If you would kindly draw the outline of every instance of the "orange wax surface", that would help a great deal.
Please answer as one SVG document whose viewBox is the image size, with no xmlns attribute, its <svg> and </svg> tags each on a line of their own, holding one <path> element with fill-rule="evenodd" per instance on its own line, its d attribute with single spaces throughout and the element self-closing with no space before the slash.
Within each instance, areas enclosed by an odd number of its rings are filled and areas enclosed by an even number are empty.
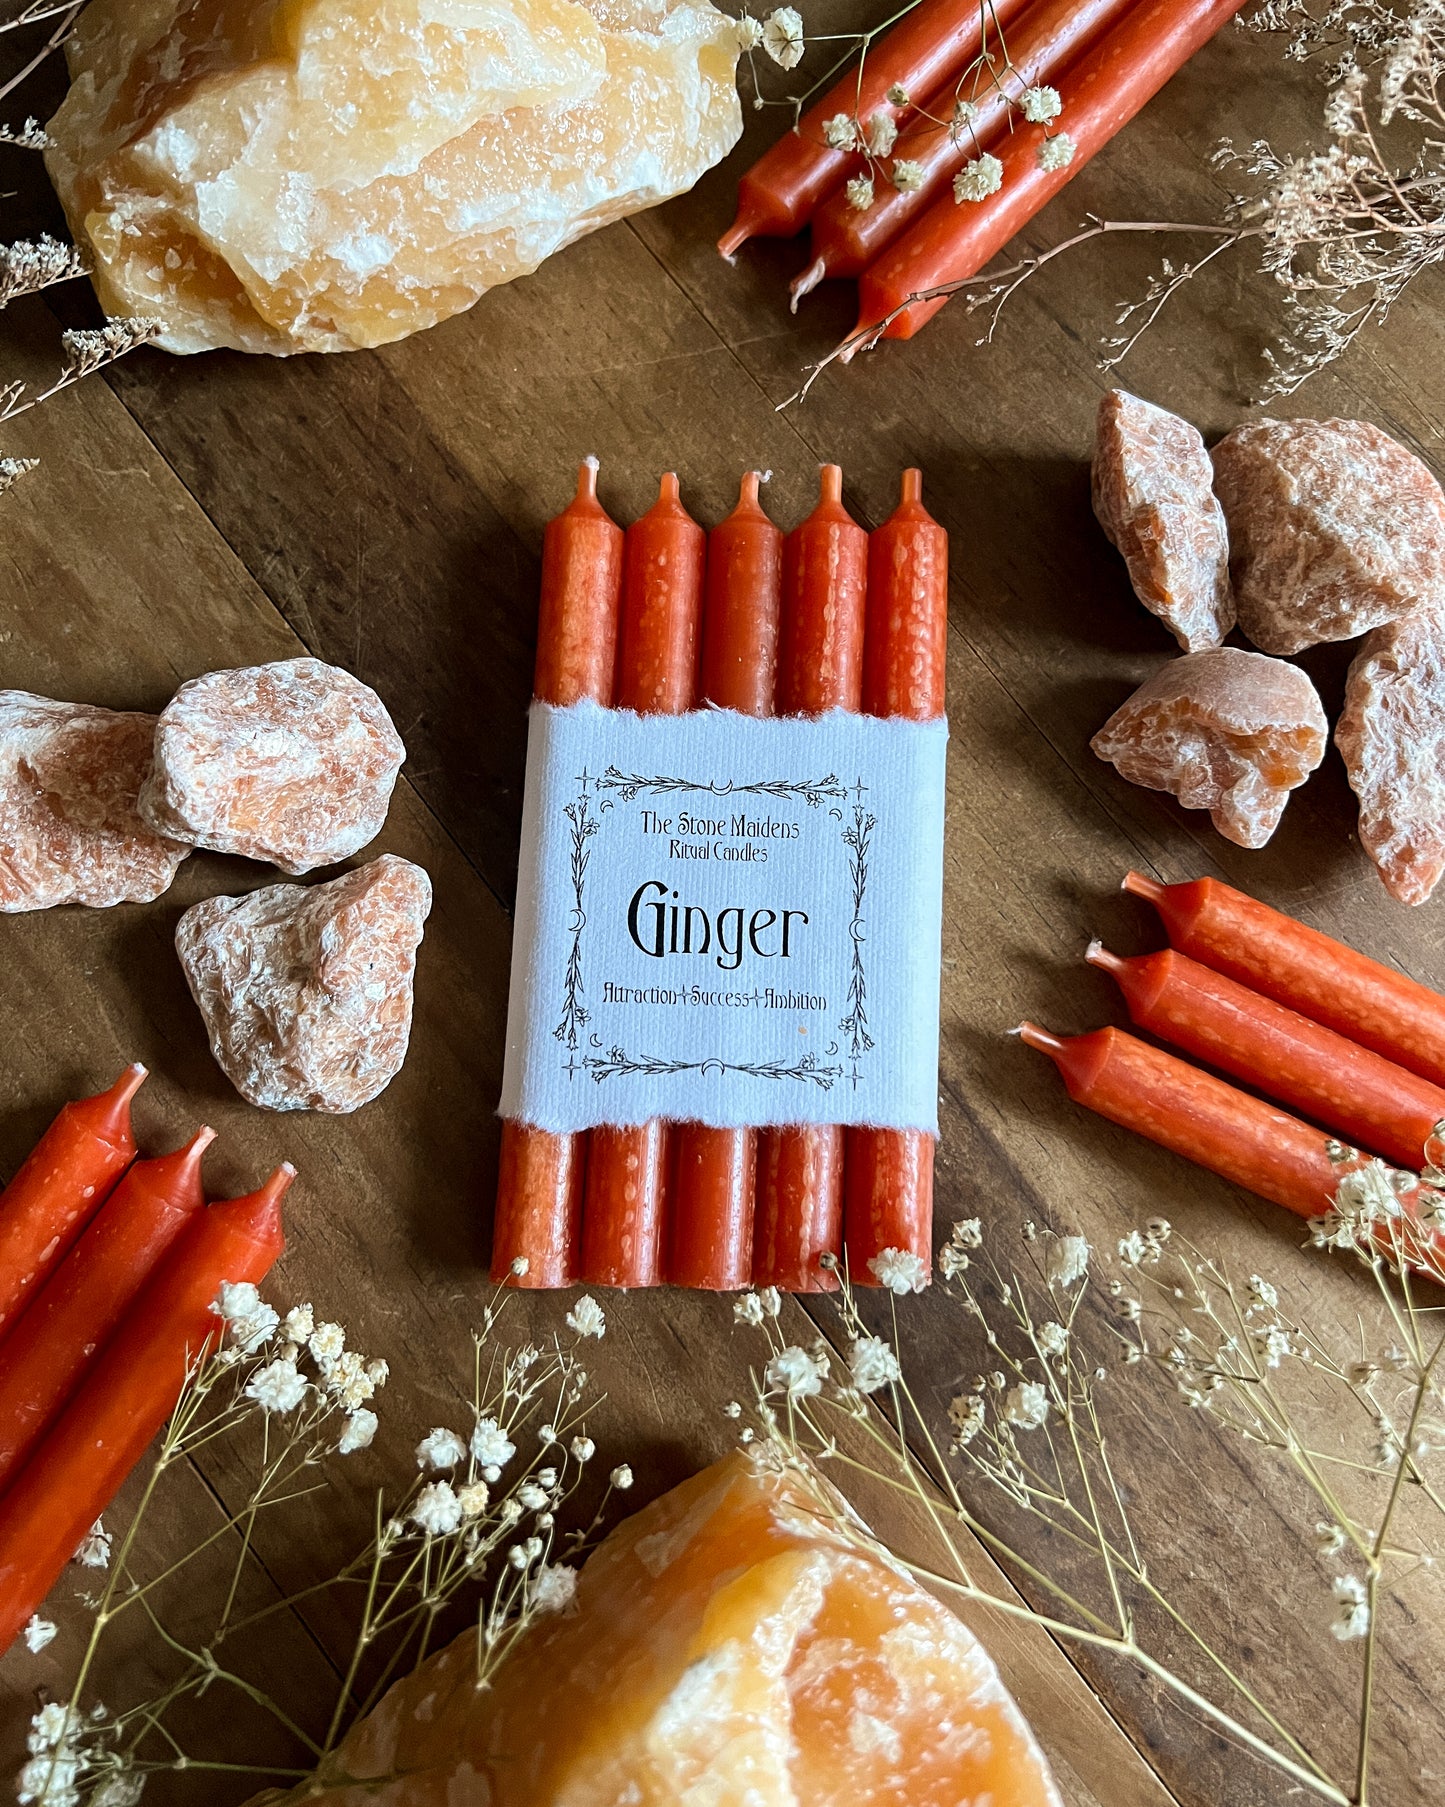
<svg viewBox="0 0 1445 1807">
<path fill-rule="evenodd" d="M 697 684 L 705 558 L 705 533 L 682 506 L 677 476 L 665 474 L 655 506 L 626 531 L 621 628 L 618 654 L 616 704 L 643 714 L 680 714 L 693 707 Z M 655 1122 L 637 1126 L 601 1126 L 592 1132 L 585 1189 L 581 1278 L 592 1283 L 620 1286 L 652 1286 L 661 1281 L 669 1142 L 665 1124 Z"/>
<path fill-rule="evenodd" d="M 145 1067 L 135 1063 L 105 1093 L 66 1104 L 0 1196 L 0 1340 L 6 1336 L 134 1158 L 136 1150 L 131 1125 L 131 1101 L 147 1075 Z"/>
<path fill-rule="evenodd" d="M 1427 1079 L 1445 1087 L 1445 997 L 1398 972 L 1210 877 L 1168 886 L 1131 871 L 1123 888 L 1150 901 L 1160 914 L 1171 943 L 1187 955 L 1282 1003 Z"/>
<path fill-rule="evenodd" d="M 1426 1143 L 1445 1116 L 1445 1090 L 1173 949 L 1125 960 L 1094 943 L 1087 956 L 1091 963 L 1110 972 L 1121 986 L 1132 1019 L 1142 1027 L 1313 1118 L 1353 1144 L 1408 1169 L 1419 1170 Z"/>
<path fill-rule="evenodd" d="M 601 507 L 596 495 L 597 461 L 591 458 L 581 465 L 575 499 L 545 529 L 534 683 L 535 698 L 560 707 L 587 700 L 607 705 L 612 698 L 622 574 L 623 532 Z M 531 1288 L 560 1288 L 575 1282 L 579 1260 L 582 1193 L 587 1150 L 586 1136 L 553 1134 L 516 1120 L 503 1121 L 490 1268 L 493 1282 Z"/>
<path fill-rule="evenodd" d="M 923 508 L 921 471 L 904 472 L 900 504 L 891 517 L 870 536 L 862 706 L 869 715 L 927 721 L 943 715 L 945 702 L 948 572 L 948 534 Z M 852 1129 L 847 1134 L 844 1235 L 850 1277 L 856 1285 L 876 1282 L 870 1264 L 888 1248 L 918 1256 L 926 1273 L 931 1270 L 934 1138 L 923 1131 Z"/>
<path fill-rule="evenodd" d="M 736 509 L 708 535 L 703 632 L 701 701 L 755 716 L 770 716 L 773 706 L 781 583 L 782 533 L 759 506 L 759 472 L 745 472 Z M 710 1290 L 738 1290 L 751 1279 L 754 1215 L 756 1131 L 748 1128 L 719 1128 L 684 1122 L 675 1127 L 666 1276 L 672 1284 Z"/>
<path fill-rule="evenodd" d="M 206 1126 L 184 1148 L 166 1156 L 135 1162 L 28 1310 L 0 1352 L 0 1490 L 6 1486 L 42 1434 L 76 1390 L 97 1355 L 117 1329 L 142 1286 L 191 1217 L 205 1205 L 200 1176 L 201 1159 L 216 1133 Z"/>
<path fill-rule="evenodd" d="M 884 1558 L 860 1528 L 846 1538 L 833 1527 L 842 1504 L 816 1480 L 756 1470 L 737 1453 L 692 1478 L 614 1529 L 584 1565 L 569 1612 L 536 1616 L 486 1690 L 477 1689 L 475 1628 L 395 1686 L 322 1768 L 313 1807 L 366 1807 L 382 1777 L 395 1807 L 484 1799 L 490 1806 L 677 1807 L 680 1802 L 789 1803 L 791 1807 L 1062 1807 L 1038 1745 L 982 1646 L 946 1607 Z"/>
<path fill-rule="evenodd" d="M 175 1406 L 191 1364 L 220 1327 L 211 1307 L 222 1281 L 259 1283 L 282 1252 L 281 1199 L 296 1174 L 287 1163 L 256 1193 L 212 1206 L 196 1215 L 140 1295 L 121 1329 L 95 1362 L 82 1385 L 0 1501 L 0 1652 L 7 1648 L 40 1605 L 97 1518 L 103 1513 Z"/>
<path fill-rule="evenodd" d="M 1142 1135 L 1229 1180 L 1306 1218 L 1328 1210 L 1340 1180 L 1328 1157 L 1324 1133 L 1197 1068 L 1112 1027 L 1065 1039 L 1026 1022 L 1019 1031 L 1024 1042 L 1049 1056 L 1059 1068 L 1071 1097 L 1104 1117 Z"/>
</svg>

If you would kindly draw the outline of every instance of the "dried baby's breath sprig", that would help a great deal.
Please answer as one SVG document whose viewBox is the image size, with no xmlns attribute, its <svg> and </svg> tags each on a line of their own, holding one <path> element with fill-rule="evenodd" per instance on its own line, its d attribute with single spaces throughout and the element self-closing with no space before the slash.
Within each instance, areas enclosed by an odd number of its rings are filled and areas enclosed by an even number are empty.
<svg viewBox="0 0 1445 1807">
<path fill-rule="evenodd" d="M 37 120 L 33 116 L 26 119 L 19 129 L 0 123 L 0 142 L 21 148 L 42 151 L 50 146 L 53 142 Z"/>
<path fill-rule="evenodd" d="M 199 1357 L 164 1434 L 135 1515 L 113 1544 L 105 1533 L 106 1573 L 69 1703 L 47 1703 L 34 1718 L 18 1798 L 57 1807 L 117 1807 L 136 1801 L 150 1774 L 178 1769 L 240 1772 L 305 1789 L 323 1778 L 341 1740 L 393 1681 L 427 1659 L 443 1616 L 470 1604 L 476 1628 L 476 1680 L 484 1687 L 522 1629 L 540 1615 L 566 1610 L 576 1584 L 576 1563 L 595 1537 L 614 1495 L 633 1484 L 627 1465 L 615 1467 L 590 1521 L 570 1530 L 561 1524 L 597 1450 L 584 1428 L 589 1384 L 577 1352 L 606 1331 L 602 1309 L 586 1295 L 570 1309 L 572 1340 L 506 1349 L 494 1336 L 506 1296 L 498 1293 L 474 1339 L 471 1387 L 452 1423 L 433 1427 L 416 1447 L 416 1469 L 398 1496 L 376 1495 L 371 1538 L 335 1576 L 250 1612 L 241 1606 L 241 1581 L 260 1519 L 325 1485 L 325 1467 L 371 1444 L 389 1366 L 348 1348 L 345 1330 L 302 1303 L 281 1314 L 249 1284 L 223 1287 L 215 1304 L 227 1331 Z M 277 1616 L 329 1589 L 351 1604 L 357 1636 L 328 1727 L 317 1737 L 290 1718 L 285 1703 L 244 1678 L 239 1653 L 261 1647 Z M 157 1574 L 140 1572 L 138 1539 L 172 1470 L 223 1440 L 236 1460 L 247 1450 L 252 1477 L 246 1499 L 202 1542 Z M 175 1726 L 176 1709 L 203 1694 L 229 1690 L 267 1713 L 297 1749 L 293 1766 L 262 1762 L 246 1750 L 234 1761 L 184 1749 Z M 165 1688 L 148 1700 L 108 1710 L 91 1701 L 91 1681 L 113 1621 L 140 1613 L 148 1620 L 175 1672 Z M 201 1586 L 206 1556 L 223 1564 L 216 1622 L 204 1641 L 183 1638 L 166 1623 L 168 1597 L 181 1576 L 188 1596 Z M 33 1649 L 47 1643 L 55 1628 L 37 1620 Z"/>
<path fill-rule="evenodd" d="M 837 1302 L 842 1368 L 824 1345 L 788 1344 L 779 1319 L 743 1296 L 735 1315 L 768 1339 L 745 1442 L 805 1479 L 822 1463 L 844 1497 L 858 1474 L 912 1498 L 935 1537 L 932 1560 L 898 1554 L 930 1586 L 1042 1626 L 1056 1638 L 1125 1658 L 1192 1715 L 1266 1764 L 1290 1793 L 1351 1807 L 1368 1804 L 1376 1640 L 1387 1588 L 1432 1565 L 1445 1509 L 1437 1448 L 1445 1442 L 1445 1317 L 1416 1297 L 1419 1272 L 1445 1279 L 1438 1239 L 1441 1200 L 1430 1185 L 1333 1146 L 1340 1183 L 1333 1210 L 1311 1228 L 1315 1246 L 1355 1253 L 1377 1283 L 1385 1341 L 1376 1351 L 1340 1349 L 1289 1309 L 1281 1288 L 1260 1274 L 1238 1281 L 1157 1217 L 1127 1234 L 1107 1258 L 1078 1236 L 1026 1228 L 1022 1263 L 1001 1262 L 976 1219 L 959 1220 L 939 1254 L 940 1292 L 957 1303 L 963 1382 L 948 1404 L 941 1434 L 907 1379 L 895 1300 L 891 1335 L 880 1334 L 845 1275 Z M 1341 1775 L 1318 1756 L 1306 1698 L 1295 1725 L 1254 1689 L 1248 1657 L 1210 1640 L 1160 1578 L 1128 1505 L 1150 1477 L 1118 1475 L 1108 1436 L 1109 1398 L 1124 1375 L 1160 1378 L 1182 1403 L 1279 1458 L 1285 1497 L 1301 1498 L 1302 1589 L 1316 1589 L 1318 1636 L 1359 1647 L 1361 1686 L 1354 1765 Z M 1028 1605 L 980 1572 L 978 1543 L 1023 1581 L 1038 1604 Z M 835 1492 L 815 1484 L 816 1508 L 845 1536 L 856 1524 Z M 1031 1521 L 1047 1534 L 1036 1546 L 1069 1553 L 1061 1571 L 1045 1568 L 1022 1528 Z M 1001 1517 L 987 1510 L 990 1493 L 1007 1506 Z"/>
</svg>

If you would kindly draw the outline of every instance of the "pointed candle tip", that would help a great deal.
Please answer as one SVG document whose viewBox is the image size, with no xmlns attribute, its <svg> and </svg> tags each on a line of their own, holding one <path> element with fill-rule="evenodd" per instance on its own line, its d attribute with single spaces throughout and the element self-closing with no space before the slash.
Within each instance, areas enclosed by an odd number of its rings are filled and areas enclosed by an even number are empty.
<svg viewBox="0 0 1445 1807">
<path fill-rule="evenodd" d="M 597 497 L 597 481 L 600 468 L 600 460 L 594 455 L 589 454 L 582 461 L 579 467 L 576 494 L 576 501 L 595 501 Z"/>
<path fill-rule="evenodd" d="M 148 1070 L 142 1063 L 136 1062 L 131 1064 L 119 1078 L 111 1090 L 117 1106 L 127 1104 L 133 1099 L 148 1076 Z"/>
<path fill-rule="evenodd" d="M 257 1191 L 257 1201 L 264 1204 L 277 1203 L 283 1198 L 297 1177 L 297 1168 L 289 1161 L 283 1161 Z"/>
<path fill-rule="evenodd" d="M 666 472 L 661 477 L 659 489 L 659 503 L 670 504 L 680 504 L 680 483 L 676 472 Z"/>
<path fill-rule="evenodd" d="M 790 286 L 790 311 L 796 314 L 799 301 L 813 291 L 824 278 L 827 268 L 825 259 L 820 256 L 794 278 Z"/>
<path fill-rule="evenodd" d="M 1100 939 L 1094 938 L 1089 943 L 1085 952 L 1085 959 L 1089 964 L 1111 973 L 1117 973 L 1123 970 L 1125 963 L 1123 959 L 1109 951 Z"/>
<path fill-rule="evenodd" d="M 901 483 L 901 504 L 921 504 L 922 498 L 923 478 L 921 468 L 911 467 L 903 472 Z"/>
<path fill-rule="evenodd" d="M 826 503 L 840 503 L 842 498 L 843 480 L 842 467 L 836 464 L 827 463 L 820 467 L 820 492 L 822 501 Z"/>
<path fill-rule="evenodd" d="M 1121 884 L 1121 889 L 1127 893 L 1141 897 L 1150 902 L 1157 904 L 1168 888 L 1158 881 L 1131 869 L 1126 874 Z"/>
<path fill-rule="evenodd" d="M 756 508 L 759 504 L 759 488 L 762 474 L 756 470 L 748 470 L 742 474 L 739 493 L 739 506 Z"/>
<path fill-rule="evenodd" d="M 730 263 L 738 250 L 753 234 L 753 223 L 745 217 L 742 208 L 732 224 L 717 242 L 718 251 Z"/>
<path fill-rule="evenodd" d="M 1015 1032 L 1027 1046 L 1052 1056 L 1063 1051 L 1064 1044 L 1061 1038 L 1027 1020 L 1020 1024 Z"/>
</svg>

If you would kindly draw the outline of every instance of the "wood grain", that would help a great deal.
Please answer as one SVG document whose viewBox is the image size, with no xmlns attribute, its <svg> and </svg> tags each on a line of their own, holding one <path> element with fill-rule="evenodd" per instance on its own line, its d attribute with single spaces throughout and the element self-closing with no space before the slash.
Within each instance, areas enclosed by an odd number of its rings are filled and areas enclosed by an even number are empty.
<svg viewBox="0 0 1445 1807">
<path fill-rule="evenodd" d="M 45 460 L 0 506 L 0 684 L 149 709 L 197 671 L 311 649 L 374 683 L 392 709 L 412 754 L 383 840 L 432 872 L 437 903 L 419 959 L 416 1035 L 406 1069 L 381 1100 L 351 1119 L 264 1116 L 240 1103 L 213 1066 L 169 944 L 177 914 L 196 897 L 269 881 L 262 869 L 198 854 L 156 906 L 0 920 L 0 1008 L 16 1032 L 0 1072 L 0 1172 L 12 1170 L 58 1102 L 136 1056 L 156 1068 L 139 1115 L 147 1148 L 174 1145 L 202 1115 L 222 1132 L 207 1171 L 216 1192 L 241 1192 L 283 1153 L 302 1169 L 278 1291 L 345 1318 L 356 1344 L 393 1362 L 379 1446 L 257 1543 L 261 1586 L 301 1587 L 363 1536 L 373 1486 L 433 1423 L 457 1422 L 471 1326 L 482 1308 L 512 893 L 541 524 L 567 500 L 579 456 L 600 455 L 604 501 L 624 521 L 650 504 L 660 468 L 678 468 L 690 510 L 709 524 L 730 508 L 741 467 L 773 469 L 765 504 L 788 527 L 811 507 L 820 459 L 844 463 L 850 507 L 871 525 L 892 510 L 899 469 L 916 461 L 954 547 L 939 1216 L 980 1215 L 1006 1251 L 1030 1221 L 1085 1233 L 1102 1248 L 1160 1209 L 1239 1272 L 1270 1273 L 1342 1330 L 1370 1305 L 1355 1273 L 1302 1252 L 1298 1225 L 1069 1106 L 1050 1068 L 1003 1035 L 1025 1013 L 1068 1031 L 1123 1017 L 1109 984 L 1078 959 L 1093 932 L 1126 951 L 1157 944 L 1156 925 L 1116 887 L 1131 862 L 1173 879 L 1211 870 L 1438 985 L 1445 977 L 1441 910 L 1394 906 L 1358 849 L 1344 773 L 1332 752 L 1264 853 L 1246 854 L 1092 759 L 1087 737 L 1171 645 L 1137 604 L 1088 510 L 1086 461 L 1097 394 L 1096 342 L 1151 267 L 1147 247 L 1089 247 L 1018 294 L 986 348 L 983 320 L 955 302 L 919 337 L 826 373 L 802 408 L 777 407 L 853 318 L 850 295 L 830 284 L 790 317 L 784 291 L 802 245 L 750 245 L 731 269 L 713 252 L 742 162 L 781 128 L 772 112 L 751 118 L 746 146 L 687 198 L 588 240 L 434 332 L 374 354 L 281 361 L 141 355 L 8 429 L 4 450 Z M 1355 1689 L 1352 1653 L 1323 1635 L 1330 1604 L 1302 1505 L 1274 1468 L 1147 1383 L 1120 1376 L 1114 1448 L 1146 1540 L 1211 1637 L 1245 1648 L 1247 1673 L 1267 1698 L 1295 1709 L 1322 1755 L 1338 1761 Z M 1276 1779 L 1168 1703 L 1138 1675 L 996 1618 L 978 1622 L 1056 1763 L 1070 1802 L 1238 1807 L 1286 1798 Z M 1319 91 L 1266 45 L 1222 34 L 1024 236 L 1054 243 L 1086 212 L 1210 218 L 1222 191 L 1204 159 L 1221 134 L 1303 143 L 1314 131 Z M 723 1300 L 667 1293 L 607 1300 L 611 1327 L 593 1365 L 607 1398 L 591 1428 L 605 1460 L 632 1460 L 642 1496 L 670 1484 L 728 1444 L 727 1399 L 745 1396 L 757 1351 Z M 1218 433 L 1247 412 L 1274 299 L 1241 262 L 1188 287 L 1123 374 L 1130 386 Z M 1444 391 L 1436 324 L 1424 300 L 1406 300 L 1388 330 L 1280 411 L 1362 415 L 1437 458 Z M 1445 1643 L 1426 1585 L 1392 1607 L 1381 1677 L 1380 1799 L 1433 1799 L 1445 1766 L 1435 1687 Z M 908 1302 L 903 1348 L 934 1420 L 987 1356 L 957 1309 L 939 1294 Z M 35 306 L 6 314 L 6 361 L 38 367 L 54 348 L 54 319 Z M 67 1635 L 40 1659 L 11 1655 L 0 1678 L 17 1708 L 65 1674 Z M 292 1628 L 322 1676 L 347 1643 L 342 1616 L 320 1604 Z M 1061 1570 L 1068 1561 L 994 1498 L 973 1504 L 990 1528 Z M 921 1527 L 876 1489 L 858 1502 L 901 1548 Z M 528 1297 L 509 1306 L 519 1337 L 555 1329 L 563 1303 Z M 1303 661 L 1335 708 L 1348 649 L 1322 649 Z M 844 29 L 872 16 L 857 0 L 810 6 L 810 30 Z M 54 216 L 32 164 L 15 176 L 28 226 Z M 218 1459 L 203 1477 L 219 1501 L 238 1498 L 239 1472 Z M 182 1799 L 239 1799 L 211 1781 Z M 836 1338 L 832 1307 L 812 1301 L 817 1326 Z M 812 1335 L 801 1307 L 789 1307 L 790 1334 Z"/>
</svg>

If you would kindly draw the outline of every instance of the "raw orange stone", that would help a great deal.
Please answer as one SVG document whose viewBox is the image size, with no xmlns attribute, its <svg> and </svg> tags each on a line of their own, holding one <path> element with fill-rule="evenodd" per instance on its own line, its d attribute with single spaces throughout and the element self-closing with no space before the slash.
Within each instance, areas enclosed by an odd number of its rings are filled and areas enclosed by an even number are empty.
<svg viewBox="0 0 1445 1807">
<path fill-rule="evenodd" d="M 1378 628 L 1367 636 L 1349 670 L 1344 707 L 1334 735 L 1360 803 L 1359 835 L 1388 889 L 1401 901 L 1415 906 L 1427 902 L 1445 869 L 1445 624 L 1438 609 Z"/>
<path fill-rule="evenodd" d="M 190 848 L 184 841 L 155 833 L 137 812 L 137 796 L 150 762 L 156 717 L 57 701 L 14 690 L 0 692 L 0 911 L 21 912 L 71 903 L 102 907 L 128 901 L 150 901 L 164 892 Z"/>
<path fill-rule="evenodd" d="M 1228 524 L 1239 626 L 1266 653 L 1286 655 L 1323 641 L 1347 639 L 1414 611 L 1433 596 L 1445 595 L 1445 494 L 1422 461 L 1370 423 L 1347 419 L 1265 421 L 1239 427 L 1214 447 L 1215 482 Z"/>
<path fill-rule="evenodd" d="M 534 1621 L 482 1691 L 476 1687 L 476 1633 L 470 1630 L 390 1691 L 322 1769 L 323 1787 L 257 1798 L 335 1807 L 826 1807 L 1062 1807 L 1042 1755 L 984 1649 L 950 1612 L 873 1550 L 860 1528 L 845 1542 L 798 1478 L 768 1473 L 736 1454 L 693 1478 L 615 1529 L 583 1567 L 569 1609 Z"/>
<path fill-rule="evenodd" d="M 165 348 L 184 353 L 225 346 L 256 352 L 334 351 L 387 344 L 460 311 L 585 233 L 689 188 L 737 142 L 742 122 L 734 78 L 739 42 L 736 23 L 705 0 L 299 0 L 91 0 L 65 42 L 73 85 L 48 129 L 47 164 L 76 238 L 93 252 L 95 289 L 108 313 L 160 317 Z"/>
<path fill-rule="evenodd" d="M 1213 824 L 1227 838 L 1248 849 L 1264 846 L 1277 826 L 1290 794 L 1319 764 L 1326 748 L 1327 722 L 1316 690 L 1304 672 L 1285 662 L 1234 648 L 1223 647 L 1172 659 L 1134 693 L 1091 740 L 1092 749 L 1136 785 L 1171 792 L 1185 808 L 1209 810 Z"/>
<path fill-rule="evenodd" d="M 379 835 L 406 749 L 377 693 L 345 671 L 316 659 L 300 658 L 254 667 L 214 672 L 184 684 L 159 718 L 155 736 L 153 768 L 140 794 L 140 811 L 152 826 L 203 847 L 274 863 L 294 875 L 347 858 Z"/>
<path fill-rule="evenodd" d="M 431 880 L 419 866 L 385 854 L 369 864 L 317 886 L 272 885 L 240 897 L 211 897 L 183 913 L 176 930 L 176 946 L 191 990 L 206 1023 L 214 1057 L 243 1097 L 262 1108 L 349 1113 L 378 1095 L 399 1072 L 407 1052 L 412 1016 L 415 957 L 432 900 Z"/>
<path fill-rule="evenodd" d="M 1213 490 L 1213 468 L 1201 434 L 1187 421 L 1117 388 L 1104 395 L 1098 412 L 1092 474 L 1092 497 L 1095 514 L 1124 558 L 1138 599 L 1164 621 L 1186 652 L 1218 646 L 1235 623 L 1228 568 L 1228 541 L 1223 512 Z"/>
</svg>

